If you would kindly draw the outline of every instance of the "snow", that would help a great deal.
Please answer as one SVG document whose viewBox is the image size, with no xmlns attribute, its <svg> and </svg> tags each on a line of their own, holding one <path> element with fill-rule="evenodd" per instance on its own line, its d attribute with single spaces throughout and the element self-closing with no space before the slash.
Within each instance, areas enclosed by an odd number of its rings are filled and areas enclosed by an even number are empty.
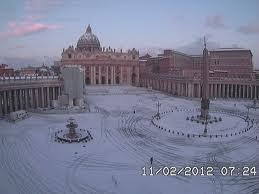
<svg viewBox="0 0 259 194">
<path fill-rule="evenodd" d="M 196 114 L 199 107 L 199 99 L 186 99 L 173 97 L 154 91 L 127 86 L 87 86 L 86 91 L 86 99 L 90 106 L 91 112 L 63 114 L 49 114 L 31 113 L 30 118 L 15 123 L 11 123 L 0 119 L 0 193 L 77 193 L 138 194 L 197 193 L 202 194 L 218 193 L 222 194 L 243 193 L 258 193 L 258 176 L 224 176 L 219 174 L 218 169 L 223 166 L 248 167 L 254 166 L 258 169 L 258 141 L 254 140 L 258 132 L 259 110 L 250 110 L 250 119 L 257 119 L 250 130 L 242 134 L 236 136 L 220 138 L 189 138 L 164 131 L 154 126 L 151 121 L 157 110 L 156 104 L 158 100 L 161 104 L 161 112 L 165 112 L 157 122 L 167 128 L 176 128 L 186 133 L 202 133 L 204 125 L 186 121 L 186 116 Z M 245 120 L 235 115 L 227 114 L 231 111 L 246 116 L 247 106 L 251 101 L 244 101 L 217 99 L 211 102 L 212 113 L 223 118 L 222 122 L 208 125 L 208 134 L 224 133 L 242 130 L 247 124 Z M 71 144 L 62 144 L 53 141 L 53 132 L 60 129 L 65 129 L 66 120 L 72 116 L 76 120 L 79 128 L 90 130 L 94 139 L 87 143 Z M 143 176 L 143 167 L 150 168 L 150 157 L 154 158 L 153 166 L 154 172 L 165 166 L 174 166 L 178 168 L 189 166 L 206 167 L 211 166 L 215 168 L 214 176 L 184 176 L 183 174 L 174 176 L 164 176 L 160 173 L 153 176 Z M 217 111 L 224 109 L 224 113 Z"/>
</svg>

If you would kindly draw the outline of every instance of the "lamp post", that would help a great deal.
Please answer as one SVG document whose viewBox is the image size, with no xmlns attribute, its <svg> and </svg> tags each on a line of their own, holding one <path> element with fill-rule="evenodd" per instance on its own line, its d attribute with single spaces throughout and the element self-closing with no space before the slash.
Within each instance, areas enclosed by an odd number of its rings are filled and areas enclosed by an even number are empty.
<svg viewBox="0 0 259 194">
<path fill-rule="evenodd" d="M 248 105 L 247 107 L 248 111 L 247 112 L 246 121 L 249 117 L 249 111 L 250 107 Z"/>
<path fill-rule="evenodd" d="M 205 126 L 203 135 L 206 137 L 207 135 L 207 126 L 208 122 L 207 121 L 207 114 L 205 117 Z"/>
<path fill-rule="evenodd" d="M 157 114 L 156 115 L 159 120 L 160 118 L 160 114 L 159 109 L 161 105 L 161 103 L 159 103 L 159 100 L 156 105 L 157 107 Z"/>
</svg>

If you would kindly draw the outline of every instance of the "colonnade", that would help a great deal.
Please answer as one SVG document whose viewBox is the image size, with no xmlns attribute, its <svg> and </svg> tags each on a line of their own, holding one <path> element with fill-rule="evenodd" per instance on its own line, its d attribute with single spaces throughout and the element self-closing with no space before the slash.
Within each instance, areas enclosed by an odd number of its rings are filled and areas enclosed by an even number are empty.
<svg viewBox="0 0 259 194">
<path fill-rule="evenodd" d="M 41 108 L 50 107 L 51 105 L 51 101 L 53 100 L 57 100 L 59 95 L 61 94 L 61 86 L 45 87 L 41 86 L 43 87 L 30 87 L 15 89 L 11 89 L 0 91 L 0 116 L 7 114 L 14 111 L 20 110 L 24 110 L 33 109 L 41 107 Z"/>
<path fill-rule="evenodd" d="M 202 88 L 202 84 L 197 80 L 169 79 L 147 78 L 140 78 L 140 86 L 150 88 L 168 93 L 178 96 L 195 97 L 201 98 Z M 227 82 L 223 83 L 213 82 L 209 82 L 209 94 L 211 98 L 215 97 L 222 98 L 241 98 L 252 99 L 256 98 L 259 99 L 259 84 L 255 82 L 253 83 L 237 83 Z"/>
</svg>

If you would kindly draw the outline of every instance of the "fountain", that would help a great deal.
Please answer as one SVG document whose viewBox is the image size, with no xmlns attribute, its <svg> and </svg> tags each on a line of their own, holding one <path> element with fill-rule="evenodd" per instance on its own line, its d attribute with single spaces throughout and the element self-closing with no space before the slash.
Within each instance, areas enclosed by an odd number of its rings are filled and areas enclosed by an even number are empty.
<svg viewBox="0 0 259 194">
<path fill-rule="evenodd" d="M 68 122 L 67 126 L 66 124 L 67 130 L 60 130 L 56 132 L 55 133 L 55 141 L 58 142 L 62 143 L 66 142 L 69 143 L 73 143 L 86 142 L 92 140 L 93 138 L 91 134 L 88 130 L 84 129 L 75 130 L 78 128 L 78 124 L 76 123 L 75 119 L 71 118 L 69 118 L 67 122 Z"/>
</svg>

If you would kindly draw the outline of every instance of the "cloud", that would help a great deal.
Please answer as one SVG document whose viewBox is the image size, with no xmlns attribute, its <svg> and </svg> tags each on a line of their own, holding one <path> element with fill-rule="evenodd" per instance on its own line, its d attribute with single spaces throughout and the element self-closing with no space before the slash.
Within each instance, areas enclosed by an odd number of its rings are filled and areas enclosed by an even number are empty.
<svg viewBox="0 0 259 194">
<path fill-rule="evenodd" d="M 54 25 L 50 25 L 37 22 L 25 21 L 18 22 L 14 21 L 10 21 L 7 25 L 7 29 L 5 31 L 1 32 L 0 33 L 0 39 L 16 37 L 20 37 L 29 35 L 44 31 L 51 30 L 59 29 L 62 26 Z"/>
<path fill-rule="evenodd" d="M 21 49 L 26 47 L 23 45 L 17 45 L 13 47 L 8 48 L 11 50 L 16 49 Z"/>
<path fill-rule="evenodd" d="M 251 24 L 244 25 L 240 27 L 239 27 L 238 31 L 245 34 L 259 34 L 259 23 L 249 23 Z"/>
<path fill-rule="evenodd" d="M 226 28 L 225 21 L 224 22 L 224 17 L 220 15 L 212 15 L 214 16 L 209 16 L 207 17 L 205 22 L 205 26 L 215 29 L 221 29 Z"/>
<path fill-rule="evenodd" d="M 177 48 L 177 50 L 178 50 L 187 54 L 194 55 L 201 55 L 204 47 L 204 38 L 200 37 L 202 38 L 197 38 L 197 39 L 187 44 Z M 220 47 L 220 44 L 218 42 L 207 40 L 207 48 L 210 50 L 212 50 Z M 207 36 L 206 34 L 206 39 L 211 36 L 209 33 Z"/>
<path fill-rule="evenodd" d="M 47 12 L 53 8 L 56 8 L 62 5 L 63 4 L 63 0 L 26 0 L 24 6 L 25 11 L 29 13 L 42 13 Z"/>
</svg>

